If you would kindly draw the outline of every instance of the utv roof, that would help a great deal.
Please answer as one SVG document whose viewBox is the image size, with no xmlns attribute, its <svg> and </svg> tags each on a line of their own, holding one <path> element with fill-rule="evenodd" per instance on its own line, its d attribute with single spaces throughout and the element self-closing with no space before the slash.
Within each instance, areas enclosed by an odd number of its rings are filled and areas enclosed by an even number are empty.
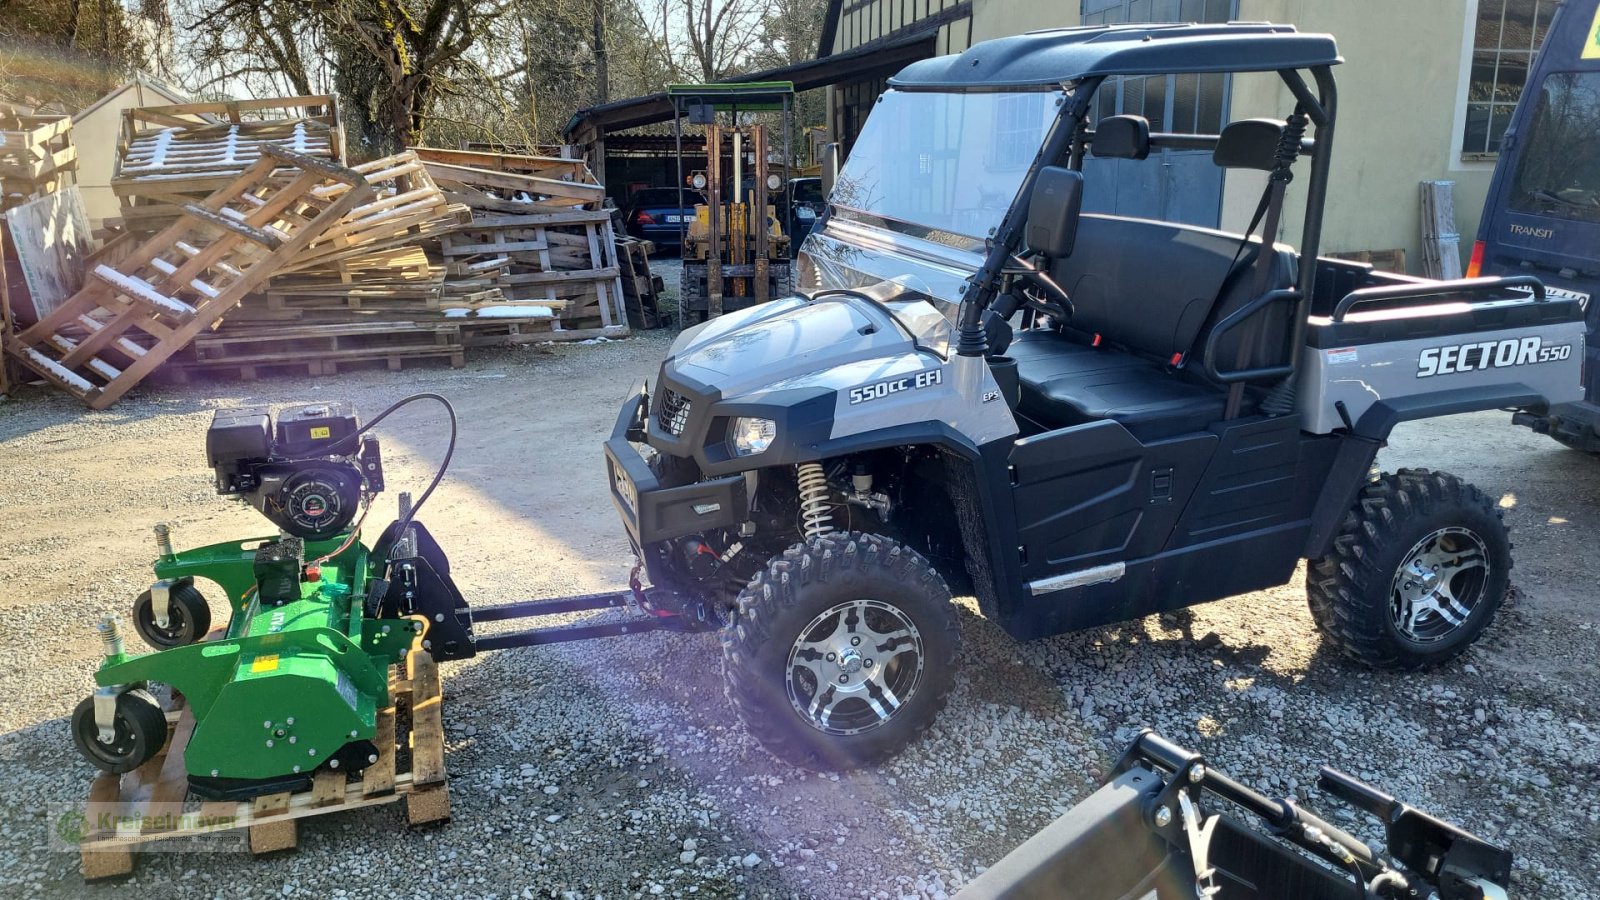
<svg viewBox="0 0 1600 900">
<path fill-rule="evenodd" d="M 1052 86 L 1084 78 L 1116 75 L 1272 71 L 1333 65 L 1342 62 L 1331 34 L 1299 33 L 1292 25 L 1235 22 L 1203 25 L 1113 25 L 1042 30 L 978 43 L 960 54 L 927 59 L 909 65 L 889 81 L 892 87 L 907 89 L 985 90 Z"/>
</svg>

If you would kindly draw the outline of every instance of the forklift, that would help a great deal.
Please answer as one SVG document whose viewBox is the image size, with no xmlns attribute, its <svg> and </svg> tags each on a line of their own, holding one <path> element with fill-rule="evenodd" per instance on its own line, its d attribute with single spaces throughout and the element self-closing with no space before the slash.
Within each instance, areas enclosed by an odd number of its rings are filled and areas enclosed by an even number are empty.
<svg viewBox="0 0 1600 900">
<path fill-rule="evenodd" d="M 789 242 L 774 201 L 785 188 L 785 175 L 770 169 L 768 126 L 740 119 L 742 113 L 779 112 L 783 121 L 782 160 L 791 160 L 788 120 L 795 90 L 790 82 L 668 86 L 668 95 L 674 105 L 680 209 L 688 207 L 683 201 L 686 187 L 706 197 L 690 220 L 679 222 L 683 265 L 680 293 L 680 327 L 690 327 L 728 312 L 759 304 L 787 293 L 791 283 Z M 682 125 L 684 118 L 704 129 L 706 166 L 685 176 Z"/>
</svg>

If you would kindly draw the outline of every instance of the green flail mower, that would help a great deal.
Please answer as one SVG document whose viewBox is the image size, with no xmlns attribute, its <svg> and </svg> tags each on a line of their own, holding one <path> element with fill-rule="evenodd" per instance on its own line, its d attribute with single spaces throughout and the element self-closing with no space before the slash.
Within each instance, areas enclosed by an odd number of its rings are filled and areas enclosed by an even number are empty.
<svg viewBox="0 0 1600 900">
<path fill-rule="evenodd" d="M 284 409 L 275 418 L 263 409 L 219 409 L 207 434 L 207 451 L 220 494 L 245 499 L 280 529 L 278 535 L 174 551 L 170 529 L 157 525 L 156 582 L 132 606 L 133 627 L 157 653 L 129 655 L 116 616 L 98 624 L 105 657 L 95 675 L 97 690 L 79 705 L 70 722 L 76 747 L 93 765 L 109 773 L 129 772 L 156 756 L 168 738 L 165 715 L 149 686 L 163 683 L 184 696 L 197 722 L 183 755 L 192 792 L 207 799 L 240 799 L 308 787 L 315 772 L 336 769 L 354 775 L 378 760 L 376 713 L 390 704 L 387 671 L 416 645 L 440 661 L 469 658 L 480 651 L 668 629 L 697 630 L 707 626 L 704 615 L 688 614 L 634 579 L 628 591 L 513 603 L 471 610 L 451 579 L 449 558 L 415 515 L 444 476 L 455 441 L 455 414 L 441 396 L 424 394 L 402 400 L 363 427 L 348 404 L 321 404 Z M 399 516 L 368 547 L 360 538 L 362 520 L 384 482 L 379 443 L 368 431 L 397 408 L 420 399 L 436 400 L 450 412 L 450 446 L 435 477 L 414 505 L 402 493 Z M 474 635 L 474 623 L 604 609 L 631 609 L 636 613 L 592 624 Z M 213 582 L 226 593 L 230 617 L 225 629 L 212 633 L 209 603 L 194 584 L 198 578 Z"/>
</svg>

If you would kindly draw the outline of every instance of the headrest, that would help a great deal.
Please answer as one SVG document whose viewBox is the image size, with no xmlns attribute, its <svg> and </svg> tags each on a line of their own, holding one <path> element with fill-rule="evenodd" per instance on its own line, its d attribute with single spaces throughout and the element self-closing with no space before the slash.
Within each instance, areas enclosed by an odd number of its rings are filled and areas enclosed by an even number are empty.
<svg viewBox="0 0 1600 900">
<path fill-rule="evenodd" d="M 1099 158 L 1111 158 L 1141 160 L 1148 158 L 1150 148 L 1150 128 L 1148 120 L 1144 116 L 1130 115 L 1117 115 L 1101 119 L 1095 128 L 1091 146 L 1092 155 Z"/>
<path fill-rule="evenodd" d="M 1283 133 L 1284 123 L 1276 120 L 1260 118 L 1231 121 L 1222 130 L 1213 153 L 1213 161 L 1218 167 L 1254 169 L 1269 171 L 1275 169 L 1277 148 Z"/>
</svg>

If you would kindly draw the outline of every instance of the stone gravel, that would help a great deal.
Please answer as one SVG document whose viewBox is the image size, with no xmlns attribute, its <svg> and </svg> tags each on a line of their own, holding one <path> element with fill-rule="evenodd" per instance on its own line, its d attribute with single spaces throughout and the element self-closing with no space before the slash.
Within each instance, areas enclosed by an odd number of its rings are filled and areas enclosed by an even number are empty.
<svg viewBox="0 0 1600 900">
<path fill-rule="evenodd" d="M 1563 449 L 1490 413 L 1402 427 L 1380 463 L 1445 467 L 1501 498 L 1516 541 L 1515 601 L 1483 642 L 1450 667 L 1411 676 L 1361 671 L 1330 655 L 1313 632 L 1300 582 L 1184 612 L 1018 645 L 960 599 L 964 652 L 949 708 L 921 743 L 876 770 L 820 776 L 779 765 L 747 738 L 721 695 L 719 648 L 710 636 L 664 634 L 496 653 L 443 666 L 453 822 L 411 831 L 395 806 L 303 820 L 298 852 L 258 861 L 240 852 L 150 853 L 123 884 L 83 886 L 72 851 L 48 840 L 56 819 L 82 797 L 92 772 L 72 749 L 64 718 L 88 691 L 96 654 L 90 626 L 149 585 L 150 524 L 171 521 L 181 546 L 266 532 L 257 514 L 213 495 L 203 456 L 203 432 L 215 406 L 347 398 L 369 415 L 410 392 L 436 390 L 456 402 L 463 432 L 452 474 L 421 516 L 448 550 L 461 589 L 477 605 L 619 587 L 627 576 L 626 545 L 607 496 L 599 445 L 629 387 L 655 370 L 669 337 L 653 334 L 598 346 L 535 346 L 480 354 L 465 368 L 142 389 L 103 413 L 37 387 L 0 403 L 0 608 L 8 625 L 0 640 L 0 895 L 12 896 L 372 897 L 616 898 L 673 897 L 946 897 L 1090 791 L 1137 729 L 1148 726 L 1208 754 L 1214 766 L 1273 795 L 1296 797 L 1366 838 L 1382 832 L 1315 791 L 1316 766 L 1328 762 L 1514 849 L 1516 896 L 1600 897 L 1600 810 L 1593 785 L 1600 772 L 1594 538 L 1600 531 L 1600 462 Z M 424 482 L 442 445 L 431 413 L 418 407 L 381 425 L 391 491 Z"/>
</svg>

